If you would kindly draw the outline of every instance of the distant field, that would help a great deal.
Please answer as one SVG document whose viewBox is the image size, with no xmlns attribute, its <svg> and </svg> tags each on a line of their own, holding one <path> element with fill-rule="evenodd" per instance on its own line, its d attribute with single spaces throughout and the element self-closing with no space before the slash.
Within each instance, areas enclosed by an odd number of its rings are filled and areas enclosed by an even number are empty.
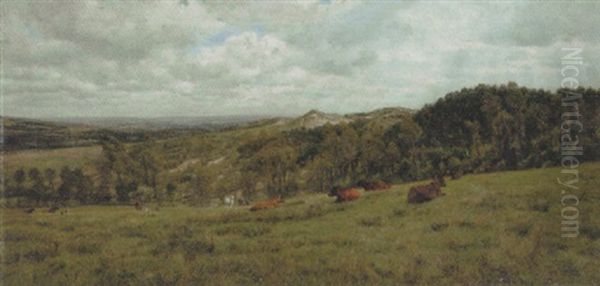
<svg viewBox="0 0 600 286">
<path fill-rule="evenodd" d="M 4 159 L 5 169 L 9 176 L 16 170 L 22 167 L 26 169 L 36 167 L 42 170 L 46 168 L 52 168 L 57 170 L 58 173 L 63 166 L 77 167 L 81 167 L 96 160 L 100 156 L 101 150 L 101 146 L 91 146 L 87 147 L 82 147 L 64 148 L 45 150 L 40 150 L 40 149 L 20 151 L 9 152 L 4 155 Z"/>
<path fill-rule="evenodd" d="M 149 207 L 149 211 L 137 211 L 128 206 L 95 206 L 71 208 L 66 215 L 49 214 L 40 209 L 30 215 L 19 209 L 4 209 L 4 285 L 342 285 L 379 285 L 418 284 L 444 285 L 463 284 L 550 284 L 591 285 L 600 281 L 600 197 L 597 187 L 600 183 L 600 163 L 582 165 L 578 192 L 588 190 L 579 206 L 581 227 L 579 238 L 561 238 L 561 189 L 555 179 L 561 172 L 557 168 L 475 175 L 448 182 L 445 196 L 423 205 L 407 205 L 406 197 L 410 184 L 395 186 L 391 191 L 365 194 L 360 200 L 345 204 L 334 204 L 332 198 L 322 195 L 306 195 L 288 200 L 278 209 L 252 213 L 246 208 L 195 208 L 187 206 Z"/>
</svg>

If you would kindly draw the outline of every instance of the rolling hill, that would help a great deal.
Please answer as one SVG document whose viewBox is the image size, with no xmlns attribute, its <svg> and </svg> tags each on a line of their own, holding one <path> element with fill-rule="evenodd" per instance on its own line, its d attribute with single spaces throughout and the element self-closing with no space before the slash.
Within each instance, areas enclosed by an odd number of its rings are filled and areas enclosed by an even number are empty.
<svg viewBox="0 0 600 286">
<path fill-rule="evenodd" d="M 338 205 L 324 194 L 304 194 L 288 200 L 277 209 L 254 213 L 243 207 L 198 208 L 180 205 L 149 205 L 147 211 L 136 211 L 132 206 L 90 206 L 70 208 L 66 214 L 49 214 L 42 209 L 28 215 L 20 209 L 5 209 L 3 222 L 5 239 L 3 280 L 8 285 L 122 285 L 126 284 L 163 285 L 168 284 L 199 285 L 387 285 L 407 284 L 436 285 L 473 284 L 481 285 L 526 284 L 592 285 L 599 280 L 600 246 L 599 193 L 591 191 L 599 184 L 600 163 L 581 165 L 580 189 L 590 191 L 578 206 L 580 227 L 578 239 L 561 238 L 561 187 L 555 180 L 561 169 L 555 168 L 473 175 L 450 181 L 444 191 L 447 195 L 421 205 L 408 205 L 405 200 L 409 187 L 417 183 L 396 185 L 390 191 L 365 193 L 358 201 Z"/>
</svg>

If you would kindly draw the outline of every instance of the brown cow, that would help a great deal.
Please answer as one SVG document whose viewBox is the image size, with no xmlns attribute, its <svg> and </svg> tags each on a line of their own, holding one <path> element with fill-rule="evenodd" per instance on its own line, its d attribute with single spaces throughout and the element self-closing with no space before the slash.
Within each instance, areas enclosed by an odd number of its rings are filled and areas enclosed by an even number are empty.
<svg viewBox="0 0 600 286">
<path fill-rule="evenodd" d="M 30 208 L 25 210 L 24 209 L 25 213 L 30 214 L 34 212 L 35 210 L 35 208 Z"/>
<path fill-rule="evenodd" d="M 441 188 L 438 182 L 434 181 L 427 185 L 421 185 L 412 187 L 409 191 L 407 199 L 409 203 L 421 203 L 429 201 L 439 196 L 446 195 L 441 192 Z"/>
<path fill-rule="evenodd" d="M 48 213 L 55 213 L 58 209 L 59 211 L 59 207 L 55 206 L 52 207 L 48 209 Z"/>
<path fill-rule="evenodd" d="M 135 209 L 139 211 L 141 211 L 143 208 L 142 203 L 141 203 L 137 201 L 134 204 Z"/>
<path fill-rule="evenodd" d="M 279 204 L 284 202 L 280 195 L 267 200 L 257 202 L 257 203 L 253 205 L 250 209 L 250 211 L 255 211 L 269 209 L 278 207 Z"/>
<path fill-rule="evenodd" d="M 381 180 L 377 180 L 373 181 L 359 181 L 358 186 L 366 190 L 367 191 L 386 190 L 392 187 L 391 186 L 391 185 Z"/>
<path fill-rule="evenodd" d="M 356 200 L 357 199 L 361 196 L 360 192 L 354 188 L 350 188 L 342 189 L 335 187 L 330 191 L 329 196 L 333 196 L 337 197 L 336 202 L 338 203 Z"/>
</svg>

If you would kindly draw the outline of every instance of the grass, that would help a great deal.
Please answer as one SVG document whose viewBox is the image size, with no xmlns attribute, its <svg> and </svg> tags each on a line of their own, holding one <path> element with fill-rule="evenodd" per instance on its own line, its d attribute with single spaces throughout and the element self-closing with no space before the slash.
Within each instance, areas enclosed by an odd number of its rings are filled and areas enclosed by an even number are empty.
<svg viewBox="0 0 600 286">
<path fill-rule="evenodd" d="M 73 208 L 65 215 L 45 213 L 39 210 L 30 216 L 19 209 L 3 209 L 4 231 L 3 273 L 4 285 L 310 285 L 486 284 L 593 284 L 600 280 L 600 216 L 600 194 L 593 191 L 600 183 L 600 163 L 582 165 L 579 188 L 588 191 L 584 200 L 579 204 L 581 233 L 576 239 L 561 238 L 561 189 L 556 180 L 561 171 L 556 168 L 474 175 L 448 182 L 445 196 L 421 205 L 407 205 L 406 196 L 411 184 L 396 186 L 389 191 L 365 193 L 360 200 L 344 204 L 334 204 L 332 198 L 322 195 L 304 195 L 287 200 L 280 208 L 261 212 L 249 212 L 247 208 L 196 208 L 185 206 L 172 206 L 141 212 L 127 206 L 90 206 Z"/>
<path fill-rule="evenodd" d="M 42 171 L 47 168 L 51 168 L 59 172 L 61 168 L 65 166 L 74 167 L 83 167 L 92 163 L 99 158 L 101 151 L 101 146 L 90 146 L 88 147 L 82 147 L 62 148 L 43 150 L 36 149 L 28 150 L 7 152 L 4 156 L 4 162 L 5 174 L 12 176 L 13 172 L 22 167 L 26 171 L 31 168 L 36 167 Z"/>
</svg>

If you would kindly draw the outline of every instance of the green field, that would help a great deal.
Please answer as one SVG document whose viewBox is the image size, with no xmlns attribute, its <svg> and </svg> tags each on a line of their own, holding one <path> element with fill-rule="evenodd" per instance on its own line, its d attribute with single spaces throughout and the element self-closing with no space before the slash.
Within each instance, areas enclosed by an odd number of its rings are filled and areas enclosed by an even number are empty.
<svg viewBox="0 0 600 286">
<path fill-rule="evenodd" d="M 83 167 L 97 160 L 101 153 L 101 146 L 90 146 L 88 147 L 83 147 L 61 148 L 44 150 L 38 149 L 33 149 L 9 152 L 4 155 L 4 162 L 5 174 L 10 177 L 14 171 L 20 168 L 27 170 L 34 167 L 42 170 L 49 168 L 59 171 L 63 167 Z"/>
<path fill-rule="evenodd" d="M 580 235 L 576 238 L 561 238 L 561 188 L 556 179 L 561 169 L 555 168 L 473 175 L 449 182 L 444 191 L 448 195 L 422 205 L 407 205 L 406 197 L 410 184 L 396 186 L 390 191 L 366 194 L 356 202 L 335 205 L 332 198 L 322 195 L 306 194 L 287 200 L 280 208 L 254 213 L 243 207 L 196 208 L 187 206 L 148 206 L 148 210 L 138 211 L 129 206 L 91 206 L 70 208 L 66 214 L 49 214 L 42 208 L 29 215 L 21 209 L 3 209 L 4 243 L 2 272 L 5 285 L 318 285 L 486 284 L 560 284 L 591 285 L 600 281 L 600 192 L 600 163 L 582 165 L 578 193 L 588 190 L 579 206 Z"/>
</svg>

